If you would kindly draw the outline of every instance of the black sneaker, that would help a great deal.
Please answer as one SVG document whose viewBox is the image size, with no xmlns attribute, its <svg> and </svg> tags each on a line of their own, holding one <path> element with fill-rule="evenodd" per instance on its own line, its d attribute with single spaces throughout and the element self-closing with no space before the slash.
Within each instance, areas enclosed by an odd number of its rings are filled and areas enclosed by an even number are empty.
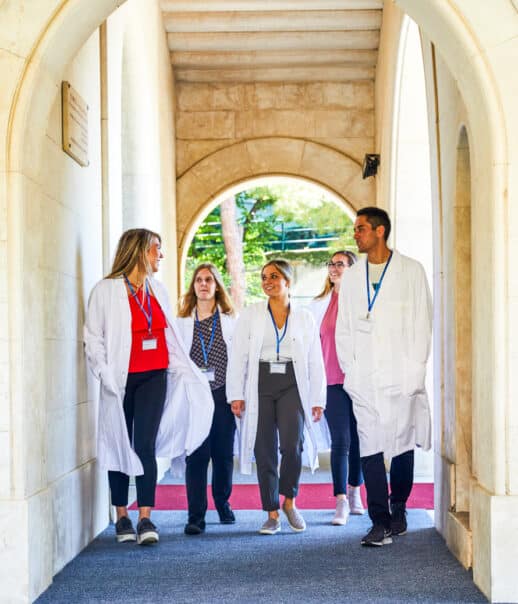
<svg viewBox="0 0 518 604">
<path fill-rule="evenodd" d="M 381 525 L 373 525 L 370 531 L 365 535 L 361 541 L 361 545 L 366 546 L 381 546 L 386 545 L 392 543 L 391 530 L 385 528 Z"/>
<path fill-rule="evenodd" d="M 185 525 L 184 532 L 187 535 L 199 535 L 205 532 L 206 523 L 204 519 L 199 521 L 190 521 Z"/>
<path fill-rule="evenodd" d="M 123 516 L 115 523 L 116 538 L 118 543 L 127 542 L 132 542 L 136 541 L 136 533 L 131 521 L 128 516 Z"/>
<path fill-rule="evenodd" d="M 391 520 L 391 527 L 392 535 L 399 536 L 406 534 L 407 530 L 407 526 L 406 513 L 405 508 L 399 505 L 395 505 L 392 507 Z"/>
<path fill-rule="evenodd" d="M 137 525 L 137 541 L 139 545 L 147 545 L 156 543 L 159 541 L 159 537 L 157 529 L 155 525 L 151 522 L 149 518 L 142 518 Z"/>
<path fill-rule="evenodd" d="M 227 501 L 222 508 L 218 508 L 219 519 L 221 524 L 232 524 L 236 522 L 236 518 L 230 505 Z"/>
</svg>

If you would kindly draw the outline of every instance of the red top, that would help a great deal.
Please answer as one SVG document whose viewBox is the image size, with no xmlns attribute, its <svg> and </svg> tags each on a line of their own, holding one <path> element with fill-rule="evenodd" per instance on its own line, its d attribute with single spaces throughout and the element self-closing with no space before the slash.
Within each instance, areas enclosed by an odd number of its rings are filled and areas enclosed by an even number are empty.
<svg viewBox="0 0 518 604">
<path fill-rule="evenodd" d="M 321 324 L 320 331 L 322 350 L 328 385 L 344 384 L 344 375 L 340 368 L 337 356 L 335 339 L 335 335 L 338 307 L 338 295 L 333 289 L 330 302 Z"/>
<path fill-rule="evenodd" d="M 148 331 L 148 325 L 147 320 L 133 295 L 129 295 L 129 301 L 132 318 L 132 343 L 129 366 L 129 373 L 134 373 L 168 368 L 169 360 L 165 336 L 165 329 L 167 325 L 165 316 L 158 302 L 155 297 L 151 296 L 152 322 L 151 336 Z M 156 346 L 146 350 L 143 349 L 143 341 L 149 337 L 156 338 Z M 148 308 L 146 299 L 142 300 L 142 291 L 139 291 L 137 294 L 142 305 L 147 312 Z"/>
</svg>

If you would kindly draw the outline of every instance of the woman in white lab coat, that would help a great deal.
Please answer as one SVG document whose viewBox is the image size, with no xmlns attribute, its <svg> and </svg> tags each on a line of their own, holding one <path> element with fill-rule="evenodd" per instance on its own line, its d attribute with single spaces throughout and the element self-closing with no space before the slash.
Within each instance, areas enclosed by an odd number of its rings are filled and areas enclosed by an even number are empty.
<svg viewBox="0 0 518 604">
<path fill-rule="evenodd" d="M 271 260 L 261 270 L 262 288 L 268 300 L 248 307 L 242 312 L 235 329 L 227 377 L 227 397 L 231 402 L 232 412 L 239 418 L 238 427 L 240 439 L 240 464 L 242 473 L 251 473 L 252 458 L 255 454 L 262 506 L 269 516 L 259 532 L 263 534 L 272 535 L 280 531 L 279 494 L 285 496 L 282 508 L 292 529 L 297 532 L 305 530 L 305 521 L 295 505 L 301 471 L 303 446 L 312 470 L 318 466 L 316 439 L 311 422 L 320 420 L 325 404 L 325 377 L 318 332 L 313 318 L 308 308 L 291 308 L 289 291 L 292 280 L 292 268 L 285 260 Z M 278 471 L 278 453 L 280 447 L 281 465 Z"/>
<path fill-rule="evenodd" d="M 195 268 L 188 290 L 181 300 L 177 325 L 191 358 L 204 374 L 210 386 L 215 408 L 210 433 L 198 449 L 186 458 L 186 485 L 188 505 L 188 521 L 183 531 L 188 535 L 199 535 L 206 530 L 205 516 L 207 508 L 207 476 L 209 461 L 212 461 L 212 494 L 221 524 L 233 524 L 236 519 L 229 502 L 232 489 L 234 437 L 236 428 L 235 419 L 227 402 L 225 389 L 228 353 L 230 349 L 235 322 L 234 308 L 219 271 L 212 263 L 202 263 Z"/>
<path fill-rule="evenodd" d="M 359 442 L 355 417 L 353 412 L 351 399 L 343 387 L 344 375 L 339 364 L 336 351 L 335 334 L 338 305 L 338 296 L 342 275 L 356 260 L 355 254 L 346 250 L 335 252 L 327 263 L 328 274 L 322 291 L 312 302 L 309 307 L 315 317 L 319 331 L 327 381 L 327 394 L 324 425 L 326 421 L 331 437 L 331 469 L 333 484 L 333 492 L 336 499 L 336 508 L 334 517 L 331 521 L 333 525 L 346 525 L 350 513 L 363 515 L 364 511 L 360 495 L 360 486 L 363 481 L 360 462 Z"/>
<path fill-rule="evenodd" d="M 98 435 L 98 459 L 100 467 L 108 470 L 112 503 L 117 509 L 116 537 L 119 542 L 136 541 L 141 545 L 158 542 L 158 530 L 149 518 L 154 504 L 157 473 L 156 456 L 172 459 L 194 451 L 208 435 L 212 418 L 213 404 L 208 383 L 191 361 L 172 323 L 169 300 L 165 288 L 151 276 L 158 270 L 162 255 L 160 235 L 145 229 L 131 229 L 121 235 L 110 274 L 95 286 L 90 296 L 84 332 L 85 350 L 89 367 L 101 383 Z M 136 533 L 127 514 L 129 475 L 135 475 L 139 518 Z M 185 419 L 195 415 L 199 418 L 195 423 Z"/>
</svg>

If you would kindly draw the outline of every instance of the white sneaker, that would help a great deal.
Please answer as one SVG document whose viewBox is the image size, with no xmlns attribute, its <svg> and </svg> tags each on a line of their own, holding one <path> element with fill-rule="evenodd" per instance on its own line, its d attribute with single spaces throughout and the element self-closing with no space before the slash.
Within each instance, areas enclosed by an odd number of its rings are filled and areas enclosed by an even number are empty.
<svg viewBox="0 0 518 604">
<path fill-rule="evenodd" d="M 353 515 L 364 515 L 364 509 L 360 494 L 360 487 L 353 487 L 349 486 L 348 491 L 348 497 L 350 508 L 350 513 Z"/>
<path fill-rule="evenodd" d="M 341 499 L 337 499 L 335 515 L 331 523 L 334 525 L 346 525 L 350 512 L 349 507 L 349 503 L 347 499 L 339 498 Z"/>
</svg>

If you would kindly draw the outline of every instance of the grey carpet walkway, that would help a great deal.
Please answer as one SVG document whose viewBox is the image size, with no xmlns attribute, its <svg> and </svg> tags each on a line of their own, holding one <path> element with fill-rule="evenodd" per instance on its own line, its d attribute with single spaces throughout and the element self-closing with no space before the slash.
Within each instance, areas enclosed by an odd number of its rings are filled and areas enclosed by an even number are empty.
<svg viewBox="0 0 518 604">
<path fill-rule="evenodd" d="M 182 533 L 186 512 L 155 512 L 154 518 L 161 531 L 161 542 L 156 546 L 144 548 L 133 544 L 116 544 L 111 526 L 56 577 L 52 586 L 37 600 L 38 604 L 83 603 L 147 603 L 204 604 L 226 602 L 250 604 L 272 602 L 284 604 L 329 603 L 474 603 L 487 601 L 472 582 L 470 573 L 465 571 L 448 551 L 442 539 L 434 529 L 429 515 L 421 510 L 410 510 L 408 515 L 410 530 L 407 535 L 395 539 L 393 545 L 376 548 L 362 548 L 358 541 L 371 525 L 367 517 L 353 517 L 345 528 L 330 526 L 332 511 L 304 511 L 309 530 L 301 534 L 292 533 L 284 521 L 282 533 L 270 537 L 258 535 L 257 530 L 264 519 L 263 513 L 256 511 L 237 511 L 237 524 L 230 527 L 219 525 L 215 511 L 207 513 L 208 527 L 205 535 L 189 538 Z"/>
</svg>

